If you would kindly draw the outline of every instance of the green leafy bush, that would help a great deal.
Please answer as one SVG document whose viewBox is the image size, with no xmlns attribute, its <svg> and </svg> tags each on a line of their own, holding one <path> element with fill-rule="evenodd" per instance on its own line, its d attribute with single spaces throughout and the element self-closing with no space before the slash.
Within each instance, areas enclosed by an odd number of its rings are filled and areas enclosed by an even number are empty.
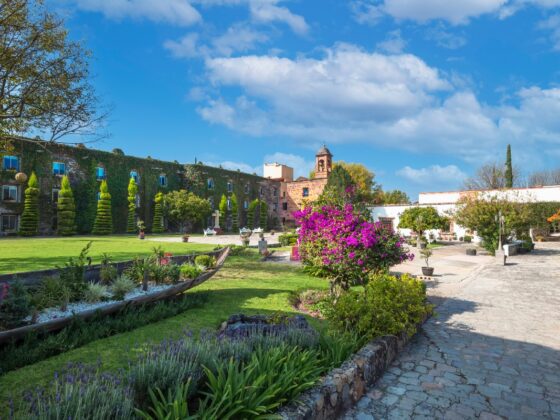
<svg viewBox="0 0 560 420">
<path fill-rule="evenodd" d="M 89 303 L 95 303 L 103 300 L 109 296 L 109 290 L 107 286 L 103 284 L 96 283 L 90 282 L 87 289 L 84 294 L 84 300 Z"/>
<path fill-rule="evenodd" d="M 319 342 L 322 364 L 329 370 L 338 367 L 364 344 L 366 340 L 359 339 L 356 334 L 347 332 L 339 333 L 325 331 L 320 335 Z"/>
<path fill-rule="evenodd" d="M 77 301 L 81 300 L 88 286 L 85 280 L 85 268 L 87 261 L 87 255 L 92 244 L 90 241 L 81 251 L 77 259 L 75 259 L 72 256 L 61 270 L 60 274 L 60 278 L 70 293 L 69 301 Z"/>
<path fill-rule="evenodd" d="M 161 233 L 164 231 L 163 224 L 163 193 L 159 192 L 155 196 L 154 201 L 155 205 L 154 209 L 154 213 L 152 227 L 152 233 Z"/>
<path fill-rule="evenodd" d="M 57 212 L 57 231 L 59 235 L 68 236 L 76 234 L 76 208 L 73 194 L 68 177 L 64 175 L 61 182 L 61 188 L 58 195 Z"/>
<path fill-rule="evenodd" d="M 33 295 L 33 304 L 39 309 L 55 307 L 59 307 L 67 304 L 70 298 L 70 291 L 66 285 L 60 277 L 45 277 L 40 283 L 37 289 Z"/>
<path fill-rule="evenodd" d="M 43 360 L 47 358 L 79 347 L 93 341 L 132 330 L 136 328 L 174 316 L 184 312 L 189 309 L 202 306 L 208 301 L 208 295 L 203 293 L 196 293 L 182 296 L 176 299 L 144 304 L 137 306 L 127 306 L 111 316 L 99 314 L 88 320 L 74 318 L 70 325 L 55 334 L 36 332 L 30 333 L 21 341 L 0 347 L 0 374 Z"/>
<path fill-rule="evenodd" d="M 182 278 L 191 279 L 193 279 L 199 276 L 202 272 L 202 271 L 199 267 L 189 263 L 185 263 L 181 265 L 180 270 L 180 274 Z"/>
<path fill-rule="evenodd" d="M 114 266 L 110 264 L 103 264 L 100 269 L 100 281 L 104 284 L 109 284 L 117 277 L 118 273 L 117 268 Z"/>
<path fill-rule="evenodd" d="M 399 278 L 388 274 L 373 275 L 362 292 L 349 291 L 343 294 L 339 298 L 326 313 L 327 318 L 334 329 L 341 332 L 352 332 L 363 338 L 370 339 L 385 335 L 395 335 L 404 331 L 411 336 L 416 330 L 416 326 L 431 310 L 431 306 L 426 303 L 426 288 L 423 282 L 405 274 Z"/>
<path fill-rule="evenodd" d="M 186 383 L 180 385 L 173 390 L 169 390 L 166 396 L 158 387 L 155 391 L 149 388 L 150 409 L 146 412 L 136 408 L 135 411 L 140 418 L 147 420 L 185 420 L 196 419 L 196 416 L 190 416 L 189 411 L 188 402 L 190 383 L 190 379 Z"/>
<path fill-rule="evenodd" d="M 468 235 L 465 235 L 464 238 L 464 242 L 469 243 L 473 242 L 472 241 L 472 236 Z"/>
<path fill-rule="evenodd" d="M 24 285 L 18 280 L 9 285 L 6 283 L 0 285 L 0 329 L 4 328 L 5 329 L 13 328 L 19 325 L 25 317 L 29 315 L 31 311 L 30 297 Z"/>
<path fill-rule="evenodd" d="M 108 190 L 107 182 L 104 180 L 101 182 L 99 199 L 97 203 L 97 211 L 95 221 L 93 226 L 92 233 L 96 235 L 107 235 L 113 233 L 113 225 L 111 205 L 111 196 Z"/>
<path fill-rule="evenodd" d="M 22 236 L 33 236 L 38 234 L 39 216 L 39 206 L 38 202 L 39 198 L 39 191 L 37 178 L 34 171 L 32 172 L 28 182 L 28 186 L 25 190 L 25 195 L 24 208 L 20 222 L 19 234 Z"/>
<path fill-rule="evenodd" d="M 245 246 L 233 245 L 227 245 L 230 249 L 229 256 L 238 256 L 247 255 L 250 251 Z M 214 250 L 218 250 L 222 248 L 221 245 Z"/>
<path fill-rule="evenodd" d="M 113 299 L 118 300 L 125 300 L 126 294 L 130 292 L 136 288 L 136 283 L 128 276 L 123 274 L 115 279 L 111 286 L 111 290 Z"/>
<path fill-rule="evenodd" d="M 215 257 L 208 255 L 200 255 L 196 256 L 194 261 L 195 265 L 203 267 L 205 269 L 209 269 L 215 267 L 216 263 L 216 261 Z"/>
<path fill-rule="evenodd" d="M 298 237 L 298 233 L 284 233 L 278 237 L 281 246 L 293 246 L 297 244 Z"/>
</svg>

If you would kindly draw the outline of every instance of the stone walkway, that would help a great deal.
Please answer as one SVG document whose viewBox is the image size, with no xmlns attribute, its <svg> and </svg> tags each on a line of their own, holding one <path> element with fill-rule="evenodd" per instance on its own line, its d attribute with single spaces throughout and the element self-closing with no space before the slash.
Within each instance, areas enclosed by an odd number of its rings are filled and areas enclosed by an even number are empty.
<svg viewBox="0 0 560 420">
<path fill-rule="evenodd" d="M 512 257 L 507 266 L 485 265 L 454 286 L 446 289 L 449 293 L 445 296 L 435 290 L 431 293 L 438 301 L 437 316 L 431 318 L 382 378 L 371 387 L 355 408 L 344 415 L 343 419 L 396 419 L 421 418 L 468 419 L 472 418 L 491 419 L 505 418 L 516 419 L 560 419 L 560 245 L 545 244 L 533 254 Z"/>
</svg>

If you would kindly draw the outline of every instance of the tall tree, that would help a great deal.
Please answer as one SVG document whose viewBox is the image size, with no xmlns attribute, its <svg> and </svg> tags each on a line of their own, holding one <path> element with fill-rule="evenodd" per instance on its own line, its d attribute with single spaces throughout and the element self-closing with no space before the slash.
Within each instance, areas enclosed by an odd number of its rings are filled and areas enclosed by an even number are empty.
<svg viewBox="0 0 560 420">
<path fill-rule="evenodd" d="M 128 194 L 127 198 L 128 204 L 127 230 L 127 233 L 137 233 L 136 218 L 136 197 L 138 192 L 138 188 L 136 184 L 135 180 L 132 176 L 129 181 L 128 188 Z"/>
<path fill-rule="evenodd" d="M 340 207 L 349 202 L 355 190 L 355 184 L 349 172 L 342 166 L 339 165 L 334 167 L 330 174 L 326 185 L 321 195 L 318 200 L 318 205 L 331 205 Z"/>
<path fill-rule="evenodd" d="M 496 163 L 489 163 L 491 164 L 486 164 L 478 168 L 475 175 L 464 182 L 464 187 L 469 190 L 501 189 L 506 187 L 505 167 Z M 512 168 L 513 180 L 513 186 L 517 185 L 519 181 L 519 170 L 515 167 Z"/>
<path fill-rule="evenodd" d="M 98 235 L 107 235 L 113 233 L 113 227 L 111 201 L 111 196 L 108 190 L 108 186 L 106 180 L 102 180 L 100 187 L 100 191 L 99 198 L 97 206 L 97 212 L 93 228 L 92 233 Z"/>
<path fill-rule="evenodd" d="M 334 168 L 341 166 L 349 173 L 355 187 L 355 195 L 357 195 L 357 200 L 370 203 L 373 202 L 381 189 L 381 186 L 375 182 L 375 174 L 362 164 L 358 163 L 349 163 L 342 161 L 338 161 L 334 163 Z"/>
<path fill-rule="evenodd" d="M 9 139 L 24 133 L 38 134 L 47 140 L 56 141 L 67 135 L 77 135 L 81 137 L 98 135 L 101 123 L 107 114 L 98 114 L 98 100 L 89 81 L 88 62 L 90 55 L 80 44 L 69 40 L 63 21 L 53 13 L 46 10 L 42 0 L 12 0 L 0 2 L 0 138 Z"/>
<path fill-rule="evenodd" d="M 511 146 L 512 145 L 508 144 L 507 149 L 506 157 L 505 172 L 505 187 L 508 188 L 513 188 L 513 169 L 512 165 Z"/>
<path fill-rule="evenodd" d="M 205 218 L 211 214 L 212 209 L 209 201 L 185 190 L 178 190 L 163 195 L 163 213 L 169 222 L 179 228 L 183 232 L 187 231 L 187 227 L 192 227 L 203 222 Z"/>
<path fill-rule="evenodd" d="M 231 207 L 232 223 L 232 228 L 233 232 L 237 232 L 239 228 L 239 219 L 238 202 L 237 197 L 235 193 L 233 193 L 230 198 Z"/>
<path fill-rule="evenodd" d="M 155 195 L 154 202 L 155 203 L 154 210 L 154 214 L 152 226 L 152 233 L 161 233 L 164 231 L 163 226 L 163 192 L 159 192 Z"/>
<path fill-rule="evenodd" d="M 407 194 L 400 190 L 390 190 L 388 191 L 383 191 L 380 195 L 380 200 L 382 204 L 409 204 L 410 200 Z"/>
<path fill-rule="evenodd" d="M 38 234 L 39 216 L 39 210 L 38 201 L 39 191 L 37 178 L 35 172 L 32 172 L 28 182 L 28 186 L 25 192 L 24 210 L 21 217 L 19 233 L 22 236 L 33 236 Z"/>
<path fill-rule="evenodd" d="M 58 195 L 57 212 L 57 230 L 59 235 L 68 236 L 76 234 L 76 224 L 75 220 L 76 216 L 76 209 L 73 192 L 71 188 L 69 180 L 67 176 L 63 176 L 61 183 L 61 188 Z"/>
</svg>

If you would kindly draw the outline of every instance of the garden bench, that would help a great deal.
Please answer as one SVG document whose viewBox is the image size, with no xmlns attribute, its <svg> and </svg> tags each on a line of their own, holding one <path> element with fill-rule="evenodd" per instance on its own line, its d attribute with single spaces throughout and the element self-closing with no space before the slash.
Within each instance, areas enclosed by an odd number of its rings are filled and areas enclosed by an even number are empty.
<svg viewBox="0 0 560 420">
<path fill-rule="evenodd" d="M 261 228 L 256 228 L 255 230 L 254 228 L 252 232 L 256 234 L 259 234 L 264 232 L 265 231 Z"/>
<path fill-rule="evenodd" d="M 209 229 L 204 229 L 203 232 L 205 237 L 208 236 L 212 236 L 217 234 L 217 232 L 212 228 L 207 228 Z"/>
</svg>

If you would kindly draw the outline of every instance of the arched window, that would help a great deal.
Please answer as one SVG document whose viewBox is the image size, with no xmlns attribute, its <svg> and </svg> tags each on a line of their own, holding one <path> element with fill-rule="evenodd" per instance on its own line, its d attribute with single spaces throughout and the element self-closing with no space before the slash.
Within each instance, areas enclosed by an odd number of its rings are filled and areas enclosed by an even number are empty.
<svg viewBox="0 0 560 420">
<path fill-rule="evenodd" d="M 230 193 L 233 191 L 233 183 L 230 181 L 228 181 L 227 184 L 227 192 Z"/>
<path fill-rule="evenodd" d="M 323 160 L 319 160 L 318 163 L 318 170 L 319 172 L 323 172 L 324 171 L 324 167 L 325 165 Z"/>
<path fill-rule="evenodd" d="M 214 183 L 214 179 L 212 178 L 208 178 L 207 183 L 207 187 L 209 190 L 213 190 L 215 185 Z"/>
<path fill-rule="evenodd" d="M 167 176 L 165 174 L 161 174 L 159 177 L 159 185 L 162 187 L 167 187 Z"/>
<path fill-rule="evenodd" d="M 137 171 L 135 170 L 131 170 L 130 173 L 130 178 L 133 178 L 138 185 L 139 180 L 139 176 Z"/>
<path fill-rule="evenodd" d="M 96 179 L 99 181 L 106 179 L 106 172 L 105 168 L 101 165 L 99 165 L 96 169 Z"/>
</svg>

